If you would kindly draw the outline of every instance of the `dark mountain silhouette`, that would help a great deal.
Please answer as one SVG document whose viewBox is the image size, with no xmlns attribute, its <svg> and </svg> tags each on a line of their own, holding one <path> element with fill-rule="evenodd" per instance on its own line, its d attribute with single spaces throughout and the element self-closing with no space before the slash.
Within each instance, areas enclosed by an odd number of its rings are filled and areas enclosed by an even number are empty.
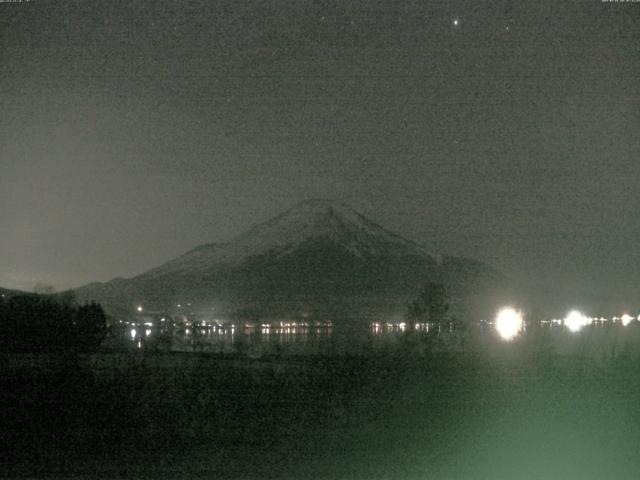
<svg viewBox="0 0 640 480">
<path fill-rule="evenodd" d="M 111 312 L 130 310 L 137 302 L 161 308 L 190 303 L 194 308 L 215 308 L 217 312 L 239 317 L 257 317 L 299 314 L 321 316 L 403 313 L 407 303 L 426 281 L 442 282 L 460 303 L 474 304 L 469 300 L 494 294 L 506 285 L 504 278 L 495 269 L 471 259 L 433 255 L 420 245 L 391 232 L 371 221 L 344 204 L 325 200 L 308 200 L 297 205 L 288 211 L 243 233 L 227 243 L 202 245 L 175 259 L 131 279 L 118 278 L 109 282 L 91 284 L 76 290 L 79 299 L 100 301 Z"/>
<path fill-rule="evenodd" d="M 14 290 L 10 289 L 0 288 L 0 296 L 7 299 L 11 297 L 17 296 L 30 295 L 34 295 L 31 293 L 18 290 Z"/>
</svg>

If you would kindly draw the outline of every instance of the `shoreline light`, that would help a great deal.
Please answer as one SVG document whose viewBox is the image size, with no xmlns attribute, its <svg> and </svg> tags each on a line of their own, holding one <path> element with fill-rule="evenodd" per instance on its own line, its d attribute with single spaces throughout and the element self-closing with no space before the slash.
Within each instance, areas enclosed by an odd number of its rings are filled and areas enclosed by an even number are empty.
<svg viewBox="0 0 640 480">
<path fill-rule="evenodd" d="M 509 341 L 516 337 L 522 329 L 524 324 L 522 314 L 518 311 L 512 308 L 504 308 L 497 315 L 495 323 L 495 327 L 502 339 Z"/>
<path fill-rule="evenodd" d="M 632 320 L 633 322 L 633 317 L 625 313 L 625 314 L 622 315 L 621 318 L 622 325 L 626 327 Z"/>
<path fill-rule="evenodd" d="M 580 312 L 576 310 L 572 310 L 564 319 L 564 325 L 572 332 L 577 332 L 588 324 L 588 318 L 586 317 Z"/>
</svg>

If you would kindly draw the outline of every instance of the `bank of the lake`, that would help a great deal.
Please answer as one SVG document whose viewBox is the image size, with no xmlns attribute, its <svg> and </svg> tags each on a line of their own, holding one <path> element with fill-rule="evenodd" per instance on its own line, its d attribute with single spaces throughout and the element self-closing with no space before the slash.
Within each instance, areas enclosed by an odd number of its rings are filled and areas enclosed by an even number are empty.
<svg viewBox="0 0 640 480">
<path fill-rule="evenodd" d="M 2 462 L 4 477 L 34 476 L 38 477 L 269 478 L 637 478 L 640 467 L 638 422 L 640 418 L 640 361 L 620 356 L 605 361 L 575 356 L 535 356 L 514 348 L 489 355 L 381 356 L 299 357 L 250 359 L 246 357 L 179 353 L 103 353 L 87 356 L 62 357 L 15 355 L 3 359 L 0 378 Z"/>
</svg>

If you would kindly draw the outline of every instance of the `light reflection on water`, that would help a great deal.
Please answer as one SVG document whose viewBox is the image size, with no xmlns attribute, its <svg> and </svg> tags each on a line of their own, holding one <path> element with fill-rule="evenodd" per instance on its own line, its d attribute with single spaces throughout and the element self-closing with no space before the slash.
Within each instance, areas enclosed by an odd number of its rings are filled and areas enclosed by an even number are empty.
<svg viewBox="0 0 640 480">
<path fill-rule="evenodd" d="M 169 329 L 157 326 L 143 330 L 141 335 L 138 327 L 132 324 L 127 327 L 123 335 L 128 346 L 134 348 L 229 354 L 237 353 L 257 357 L 270 354 L 281 355 L 312 355 L 355 354 L 363 352 L 373 344 L 388 341 L 401 334 L 404 330 L 397 326 L 393 328 L 376 331 L 371 324 L 360 324 L 356 327 L 336 327 L 332 322 L 301 324 L 280 322 L 276 324 L 220 325 L 210 325 L 202 327 L 186 325 Z"/>
<path fill-rule="evenodd" d="M 293 355 L 316 354 L 332 354 L 340 343 L 332 325 L 314 326 L 277 326 L 233 325 L 173 328 L 169 329 L 155 328 L 147 328 L 142 336 L 135 326 L 129 326 L 123 337 L 130 339 L 128 343 L 132 348 L 148 348 L 165 350 L 232 354 L 237 353 L 258 356 L 268 354 L 288 354 Z"/>
<path fill-rule="evenodd" d="M 128 348 L 228 354 L 240 354 L 256 358 L 265 355 L 336 355 L 402 351 L 413 348 L 420 354 L 426 347 L 431 351 L 460 351 L 472 349 L 479 351 L 495 349 L 498 338 L 491 322 L 479 322 L 468 329 L 458 330 L 452 324 L 388 322 L 348 322 L 300 323 L 283 321 L 271 323 L 224 324 L 213 323 L 170 325 L 160 323 L 150 325 L 132 322 L 122 325 L 120 346 Z M 582 354 L 592 352 L 626 351 L 632 348 L 640 353 L 640 322 L 593 322 L 580 333 L 573 332 L 554 322 L 540 322 L 538 333 L 533 331 L 521 336 L 521 341 L 538 342 L 543 347 L 559 353 L 578 351 Z M 415 330 L 419 335 L 412 341 L 413 336 L 408 334 Z"/>
<path fill-rule="evenodd" d="M 131 324 L 124 336 L 130 338 L 129 344 L 135 348 L 146 348 L 190 352 L 199 352 L 229 354 L 238 353 L 256 357 L 270 354 L 283 355 L 317 355 L 356 354 L 368 351 L 372 348 L 396 344 L 409 329 L 427 333 L 438 327 L 427 323 L 414 324 L 373 322 L 368 324 L 359 322 L 354 326 L 348 322 L 336 322 L 343 327 L 336 327 L 333 322 L 321 322 L 299 323 L 282 321 L 273 323 L 221 324 L 210 323 L 201 325 L 185 324 L 180 327 L 174 326 L 167 328 L 161 324 L 151 328 L 146 327 L 142 336 L 138 325 Z"/>
<path fill-rule="evenodd" d="M 171 350 L 178 351 L 195 351 L 213 353 L 242 353 L 251 356 L 256 356 L 268 354 L 285 354 L 295 355 L 331 353 L 334 336 L 332 327 L 316 328 L 287 327 L 279 328 L 241 328 L 237 327 L 213 330 L 195 330 L 189 334 L 174 334 Z"/>
</svg>

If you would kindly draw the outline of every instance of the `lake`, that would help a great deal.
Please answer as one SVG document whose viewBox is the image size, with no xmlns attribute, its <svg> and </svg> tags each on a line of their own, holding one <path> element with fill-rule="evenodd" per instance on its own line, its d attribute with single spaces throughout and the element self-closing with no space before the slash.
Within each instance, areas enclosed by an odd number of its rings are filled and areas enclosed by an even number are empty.
<svg viewBox="0 0 640 480">
<path fill-rule="evenodd" d="M 360 355 L 373 353 L 388 354 L 403 352 L 424 354 L 430 351 L 496 351 L 506 348 L 523 348 L 527 350 L 571 355 L 576 354 L 597 357 L 623 354 L 635 356 L 640 349 L 640 322 L 635 321 L 624 325 L 619 322 L 595 322 L 578 331 L 572 331 L 559 323 L 545 322 L 529 326 L 510 342 L 502 340 L 490 322 L 472 322 L 466 328 L 440 327 L 433 323 L 414 324 L 415 334 L 410 336 L 409 326 L 403 322 L 371 322 L 348 320 L 331 322 L 309 322 L 281 321 L 269 323 L 232 323 L 178 326 L 168 328 L 152 323 L 129 323 L 116 330 L 109 344 L 129 350 L 158 350 L 223 354 L 242 354 L 254 359 L 267 355 Z"/>
</svg>

